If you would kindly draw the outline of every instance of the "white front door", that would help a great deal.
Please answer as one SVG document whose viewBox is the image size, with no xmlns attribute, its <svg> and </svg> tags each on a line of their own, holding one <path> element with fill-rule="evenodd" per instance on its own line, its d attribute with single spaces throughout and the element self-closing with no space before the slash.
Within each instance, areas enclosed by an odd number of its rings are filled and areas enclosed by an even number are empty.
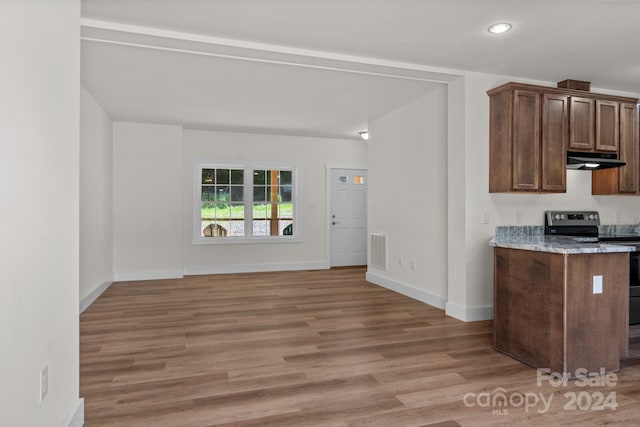
<svg viewBox="0 0 640 427">
<path fill-rule="evenodd" d="M 331 266 L 344 266 L 367 265 L 367 240 L 366 236 L 367 226 L 366 217 L 367 171 L 360 169 L 331 169 L 330 183 L 331 187 L 330 216 L 331 238 Z"/>
</svg>

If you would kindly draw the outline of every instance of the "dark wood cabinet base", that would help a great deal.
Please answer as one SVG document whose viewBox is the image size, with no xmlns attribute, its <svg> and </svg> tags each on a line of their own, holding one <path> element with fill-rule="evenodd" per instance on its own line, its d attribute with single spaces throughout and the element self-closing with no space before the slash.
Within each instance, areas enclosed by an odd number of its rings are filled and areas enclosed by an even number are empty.
<svg viewBox="0 0 640 427">
<path fill-rule="evenodd" d="M 629 253 L 562 254 L 501 248 L 495 248 L 494 313 L 494 343 L 497 350 L 534 367 L 549 369 L 553 372 L 575 374 L 577 369 L 585 369 L 589 372 L 618 371 L 620 359 L 625 358 L 628 352 L 628 294 L 629 284 L 628 273 Z M 602 276 L 602 293 L 594 294 L 593 276 Z"/>
</svg>

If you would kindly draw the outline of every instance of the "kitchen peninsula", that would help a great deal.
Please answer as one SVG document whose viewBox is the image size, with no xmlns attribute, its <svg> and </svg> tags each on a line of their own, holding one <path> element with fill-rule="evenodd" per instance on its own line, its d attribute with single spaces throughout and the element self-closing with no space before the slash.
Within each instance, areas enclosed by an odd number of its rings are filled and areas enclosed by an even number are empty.
<svg viewBox="0 0 640 427">
<path fill-rule="evenodd" d="M 549 368 L 551 372 L 568 373 L 573 376 L 577 369 L 585 369 L 589 372 L 618 371 L 620 359 L 628 354 L 629 258 L 630 247 L 612 244 L 581 242 L 569 237 L 544 235 L 544 227 L 498 227 L 495 238 L 489 244 L 494 247 L 494 343 L 497 350 L 537 368 Z"/>
</svg>

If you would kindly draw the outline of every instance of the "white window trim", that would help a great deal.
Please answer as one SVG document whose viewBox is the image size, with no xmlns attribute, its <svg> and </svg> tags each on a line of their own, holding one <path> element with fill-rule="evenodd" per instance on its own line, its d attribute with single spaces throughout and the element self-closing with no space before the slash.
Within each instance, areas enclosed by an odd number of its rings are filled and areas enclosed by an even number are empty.
<svg viewBox="0 0 640 427">
<path fill-rule="evenodd" d="M 193 164 L 192 228 L 192 245 L 240 244 L 271 243 L 298 243 L 302 242 L 301 236 L 300 223 L 298 216 L 299 205 L 298 192 L 299 181 L 297 167 L 287 164 L 252 162 L 237 162 L 215 161 L 196 159 Z M 257 236 L 247 235 L 243 236 L 209 237 L 202 237 L 200 228 L 201 224 L 201 171 L 208 168 L 215 168 L 244 169 L 244 195 L 243 202 L 245 206 L 245 232 L 252 233 L 253 207 L 253 170 L 292 170 L 292 178 L 293 230 L 293 236 Z"/>
</svg>

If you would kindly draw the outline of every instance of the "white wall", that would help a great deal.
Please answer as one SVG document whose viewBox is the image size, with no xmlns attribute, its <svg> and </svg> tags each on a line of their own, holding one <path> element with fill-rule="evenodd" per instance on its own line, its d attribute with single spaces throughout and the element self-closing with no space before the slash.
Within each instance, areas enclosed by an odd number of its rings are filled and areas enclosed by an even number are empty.
<svg viewBox="0 0 640 427">
<path fill-rule="evenodd" d="M 2 268 L 0 291 L 0 379 L 0 424 L 8 426 L 51 426 L 68 425 L 73 415 L 81 413 L 82 404 L 79 398 L 79 284 L 79 87 L 80 54 L 79 49 L 79 0 L 4 1 L 0 17 L 3 63 L 0 72 L 0 207 L 0 257 Z M 43 402 L 39 403 L 39 371 L 46 366 L 49 372 L 49 393 Z"/>
<path fill-rule="evenodd" d="M 135 123 L 115 122 L 113 134 L 114 248 L 114 264 L 115 280 L 129 280 L 182 277 L 182 127 L 176 126 Z"/>
<path fill-rule="evenodd" d="M 95 299 L 101 291 L 113 281 L 113 121 L 85 88 L 81 86 L 80 111 L 80 289 L 81 311 L 83 300 L 87 304 Z"/>
<path fill-rule="evenodd" d="M 465 169 L 466 221 L 465 229 L 466 263 L 466 299 L 463 303 L 468 309 L 491 307 L 493 303 L 493 251 L 487 245 L 497 225 L 516 225 L 516 214 L 521 213 L 523 225 L 543 225 L 543 211 L 549 209 L 591 209 L 600 211 L 603 225 L 616 223 L 616 212 L 620 212 L 620 223 L 635 223 L 640 221 L 640 197 L 620 196 L 591 196 L 591 171 L 567 171 L 567 193 L 538 195 L 524 194 L 488 194 L 489 158 L 489 101 L 486 91 L 514 78 L 479 74 L 468 74 L 465 79 L 465 108 L 466 112 Z M 489 213 L 490 223 L 483 225 L 481 219 L 484 212 Z M 591 92 L 622 94 L 595 88 Z M 551 82 L 530 82 L 550 86 L 556 86 Z M 521 78 L 514 80 L 528 82 Z M 625 94 L 637 97 L 639 94 Z"/>
<path fill-rule="evenodd" d="M 184 253 L 185 274 L 189 274 L 318 268 L 327 268 L 329 263 L 326 251 L 328 227 L 326 197 L 325 165 L 362 166 L 366 160 L 366 143 L 362 141 L 257 134 L 185 130 L 183 134 L 183 201 L 184 217 L 182 242 Z M 193 159 L 212 161 L 270 162 L 298 167 L 298 220 L 302 241 L 297 243 L 280 243 L 192 245 L 193 213 Z"/>
<path fill-rule="evenodd" d="M 368 232 L 383 232 L 388 234 L 388 271 L 375 269 L 370 264 L 367 276 L 368 280 L 400 291 L 434 305 L 444 308 L 448 293 L 447 274 L 447 87 L 442 85 L 426 95 L 369 123 L 370 138 L 368 148 L 369 183 L 368 222 Z"/>
</svg>

